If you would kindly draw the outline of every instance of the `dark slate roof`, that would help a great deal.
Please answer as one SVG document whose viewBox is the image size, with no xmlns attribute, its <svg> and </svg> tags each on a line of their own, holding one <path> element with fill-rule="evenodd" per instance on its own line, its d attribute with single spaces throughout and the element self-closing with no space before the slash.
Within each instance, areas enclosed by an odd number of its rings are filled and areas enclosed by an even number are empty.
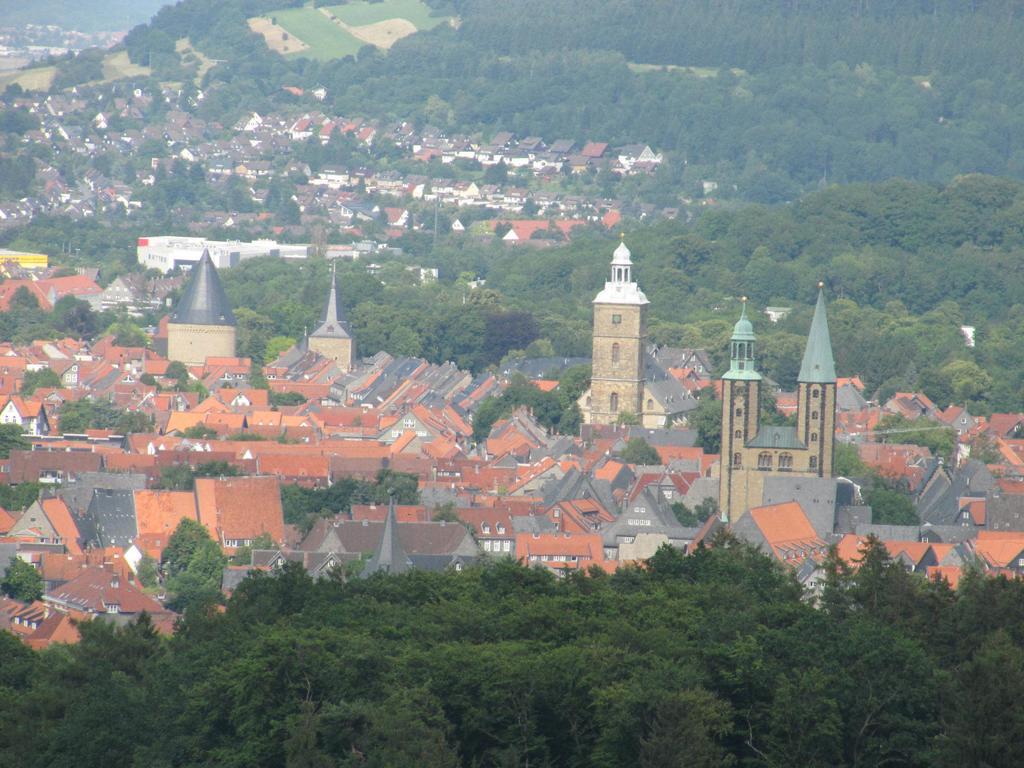
<svg viewBox="0 0 1024 768">
<path fill-rule="evenodd" d="M 961 498 L 982 498 L 995 488 L 995 481 L 985 465 L 976 460 L 968 460 L 963 466 L 951 472 L 949 468 L 935 460 L 930 468 L 931 470 L 917 499 L 917 510 L 923 522 L 941 526 L 955 524 L 959 515 Z"/>
<path fill-rule="evenodd" d="M 581 357 L 546 357 L 544 358 L 527 358 L 512 360 L 501 372 L 504 376 L 509 376 L 515 373 L 519 373 L 530 379 L 544 379 L 548 374 L 556 371 L 560 374 L 569 368 L 581 365 L 591 365 L 591 358 Z"/>
<path fill-rule="evenodd" d="M 569 469 L 562 478 L 544 485 L 542 489 L 544 504 L 549 506 L 560 501 L 579 499 L 591 499 L 613 512 L 619 506 L 612 492 L 611 486 L 608 481 L 589 477 L 573 467 Z"/>
<path fill-rule="evenodd" d="M 546 533 L 558 531 L 557 523 L 544 516 L 540 516 L 532 515 L 515 515 L 510 518 L 514 533 Z"/>
<path fill-rule="evenodd" d="M 413 563 L 403 548 L 399 539 L 397 519 L 393 502 L 389 506 L 385 521 L 383 534 L 374 554 L 364 568 L 362 575 L 367 576 L 380 572 L 393 574 L 404 573 L 413 568 Z"/>
<path fill-rule="evenodd" d="M 664 407 L 669 414 L 687 413 L 697 408 L 697 400 L 691 395 L 677 378 L 668 372 L 667 368 L 648 351 L 644 356 L 644 395 L 656 398 Z"/>
<path fill-rule="evenodd" d="M 868 406 L 868 402 L 854 386 L 850 385 L 846 385 L 838 389 L 836 398 L 837 402 L 837 409 L 842 412 L 849 411 L 860 411 Z"/>
<path fill-rule="evenodd" d="M 208 251 L 204 250 L 202 257 L 192 270 L 189 280 L 179 301 L 170 316 L 170 323 L 225 326 L 234 326 L 236 322 L 230 305 Z"/>
<path fill-rule="evenodd" d="M 146 475 L 141 473 L 123 473 L 85 472 L 79 474 L 75 479 L 63 485 L 57 494 L 66 503 L 73 515 L 84 516 L 92 501 L 94 492 L 98 488 L 132 490 L 141 490 L 146 488 Z"/>
<path fill-rule="evenodd" d="M 747 447 L 760 448 L 799 449 L 806 449 L 805 445 L 797 438 L 797 428 L 786 426 L 762 426 L 756 437 L 749 443 Z"/>
<path fill-rule="evenodd" d="M 791 475 L 767 475 L 764 482 L 763 505 L 778 504 L 794 501 L 798 502 L 818 535 L 823 538 L 833 533 L 835 528 L 837 481 L 833 478 L 806 477 Z"/>
<path fill-rule="evenodd" d="M 350 338 L 347 320 L 339 302 L 335 278 L 333 274 L 328 300 L 321 318 L 321 324 L 310 336 L 314 338 L 323 338 L 346 339 Z"/>
<path fill-rule="evenodd" d="M 874 524 L 869 523 L 856 526 L 855 533 L 859 536 L 865 536 L 873 535 L 883 540 L 900 541 L 920 541 L 921 535 L 921 530 L 920 526 L 906 525 Z"/>
<path fill-rule="evenodd" d="M 137 533 L 133 490 L 118 490 L 96 489 L 85 517 L 86 523 L 91 526 L 87 542 L 93 546 L 102 548 L 111 547 L 128 547 L 133 543 Z"/>
<path fill-rule="evenodd" d="M 626 538 L 631 541 L 640 533 L 663 534 L 673 541 L 692 541 L 699 529 L 695 528 L 685 528 L 680 524 L 671 511 L 661 504 L 659 499 L 646 488 L 614 522 L 602 531 L 604 546 L 618 546 L 621 538 Z"/>
</svg>

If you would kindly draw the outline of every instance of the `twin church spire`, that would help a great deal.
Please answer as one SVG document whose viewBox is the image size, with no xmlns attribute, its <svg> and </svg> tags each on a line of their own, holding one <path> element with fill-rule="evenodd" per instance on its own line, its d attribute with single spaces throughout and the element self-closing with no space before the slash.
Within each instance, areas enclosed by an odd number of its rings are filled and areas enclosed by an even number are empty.
<svg viewBox="0 0 1024 768">
<path fill-rule="evenodd" d="M 722 377 L 722 423 L 719 503 L 723 520 L 734 522 L 752 508 L 767 503 L 772 496 L 773 479 L 791 476 L 831 478 L 834 450 L 836 379 L 823 287 L 819 283 L 819 292 L 797 382 L 797 410 L 795 426 L 762 425 L 760 421 L 762 376 L 756 371 L 755 334 L 747 314 L 746 299 L 730 340 L 730 368 Z"/>
</svg>

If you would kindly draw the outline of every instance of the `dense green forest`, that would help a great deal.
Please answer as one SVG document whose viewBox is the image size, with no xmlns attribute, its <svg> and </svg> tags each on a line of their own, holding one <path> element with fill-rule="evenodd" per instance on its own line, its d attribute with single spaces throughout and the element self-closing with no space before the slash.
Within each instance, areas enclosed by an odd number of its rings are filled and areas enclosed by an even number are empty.
<svg viewBox="0 0 1024 768">
<path fill-rule="evenodd" d="M 205 766 L 252 768 L 290 766 L 552 767 L 789 766 L 1015 766 L 1024 717 L 1024 582 L 967 576 L 957 592 L 908 574 L 877 545 L 869 550 L 855 576 L 831 562 L 820 609 L 808 604 L 792 576 L 756 551 L 723 540 L 689 558 L 664 548 L 646 566 L 571 576 L 564 580 L 508 562 L 493 562 L 461 573 L 418 573 L 343 583 L 337 578 L 314 583 L 292 562 L 277 576 L 258 575 L 237 588 L 225 611 L 190 609 L 173 638 L 160 639 L 145 621 L 119 630 L 99 620 L 83 625 L 81 644 L 34 653 L 0 633 L 0 763 L 15 768 L 73 764 L 82 768 Z"/>
<path fill-rule="evenodd" d="M 286 100 L 281 85 L 326 85 L 329 105 L 341 113 L 429 122 L 453 131 L 512 130 L 522 135 L 622 143 L 647 142 L 670 155 L 662 174 L 674 193 L 699 194 L 702 178 L 719 181 L 719 194 L 763 202 L 788 200 L 824 181 L 872 181 L 898 176 L 945 182 L 963 171 L 1024 176 L 1024 55 L 1018 41 L 1024 37 L 1024 20 L 1019 2 L 873 2 L 732 0 L 722 3 L 703 0 L 589 3 L 586 15 L 567 0 L 515 0 L 501 3 L 465 0 L 453 4 L 463 23 L 456 30 L 444 25 L 400 41 L 386 54 L 365 47 L 357 59 L 322 62 L 278 57 L 244 26 L 244 18 L 294 3 L 277 0 L 188 0 L 162 10 L 151 25 L 134 29 L 125 42 L 134 62 L 153 61 L 163 77 L 182 76 L 173 41 L 186 36 L 209 55 L 225 62 L 207 74 L 200 114 L 227 121 L 246 109 L 267 110 Z"/>
</svg>

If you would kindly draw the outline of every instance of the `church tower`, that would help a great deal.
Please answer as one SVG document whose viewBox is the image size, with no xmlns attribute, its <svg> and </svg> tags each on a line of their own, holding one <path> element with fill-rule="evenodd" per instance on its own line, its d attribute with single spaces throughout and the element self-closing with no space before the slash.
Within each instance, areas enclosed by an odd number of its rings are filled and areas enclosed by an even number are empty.
<svg viewBox="0 0 1024 768">
<path fill-rule="evenodd" d="M 819 293 L 797 383 L 798 406 L 797 415 L 797 431 L 799 439 L 809 449 L 808 471 L 820 477 L 832 477 L 835 433 L 836 393 L 837 389 L 835 368 L 823 292 L 823 284 L 819 282 Z"/>
<path fill-rule="evenodd" d="M 236 322 L 230 305 L 208 252 L 204 250 L 203 255 L 193 268 L 190 278 L 178 303 L 170 315 L 167 330 L 167 358 L 172 361 L 179 361 L 187 365 L 202 365 L 208 357 L 234 357 L 236 353 Z"/>
<path fill-rule="evenodd" d="M 336 283 L 336 275 L 332 266 L 331 288 L 320 324 L 308 338 L 308 349 L 335 361 L 343 372 L 348 372 L 352 369 L 355 355 L 354 341 L 348 330 L 348 324 L 339 302 Z"/>
<path fill-rule="evenodd" d="M 760 432 L 760 396 L 762 377 L 756 370 L 755 357 L 755 337 L 752 324 L 746 316 L 746 298 L 744 298 L 741 316 L 734 329 L 730 342 L 730 368 L 722 378 L 722 438 L 720 468 L 720 489 L 719 506 L 724 520 L 732 521 L 750 507 L 746 447 Z"/>
<path fill-rule="evenodd" d="M 586 424 L 615 424 L 622 413 L 631 413 L 639 418 L 643 410 L 644 382 L 644 358 L 647 341 L 646 315 L 648 300 L 632 277 L 632 264 L 630 251 L 623 242 L 614 250 L 610 279 L 594 300 L 592 367 L 591 389 L 582 410 Z"/>
<path fill-rule="evenodd" d="M 782 478 L 832 478 L 836 400 L 836 377 L 823 293 L 819 284 L 819 294 L 798 379 L 797 426 L 760 424 L 760 402 L 762 379 L 755 366 L 753 329 L 744 309 L 732 335 L 729 370 L 722 378 L 722 434 L 719 504 L 723 521 L 734 523 L 752 508 L 766 503 L 766 492 L 771 485 L 777 494 Z"/>
</svg>

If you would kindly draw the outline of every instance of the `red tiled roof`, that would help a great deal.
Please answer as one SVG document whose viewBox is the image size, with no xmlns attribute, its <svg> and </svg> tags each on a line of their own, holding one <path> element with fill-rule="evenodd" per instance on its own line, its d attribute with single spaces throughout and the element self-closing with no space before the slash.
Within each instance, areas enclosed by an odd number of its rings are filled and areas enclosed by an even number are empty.
<svg viewBox="0 0 1024 768">
<path fill-rule="evenodd" d="M 284 525 L 279 482 L 276 477 L 250 476 L 252 477 L 198 478 L 195 483 L 195 490 L 199 519 L 214 534 L 218 541 L 254 539 L 266 532 L 276 542 L 282 542 L 284 537 Z"/>
</svg>

